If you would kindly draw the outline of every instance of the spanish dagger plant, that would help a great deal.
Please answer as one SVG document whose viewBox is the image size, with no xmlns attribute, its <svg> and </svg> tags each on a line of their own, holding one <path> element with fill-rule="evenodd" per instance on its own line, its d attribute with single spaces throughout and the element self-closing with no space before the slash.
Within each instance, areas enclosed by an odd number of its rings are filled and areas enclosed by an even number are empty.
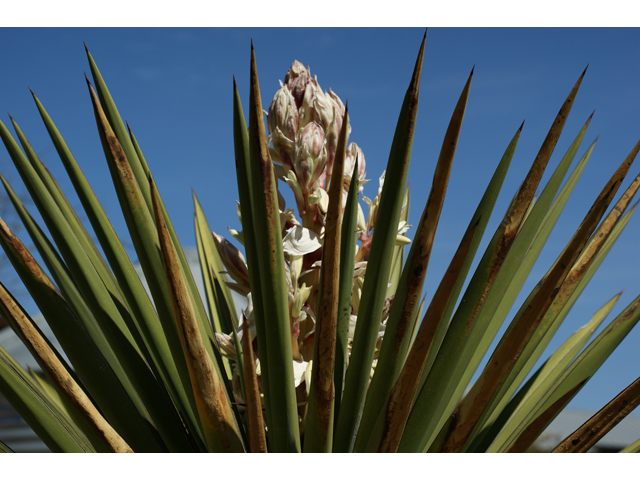
<svg viewBox="0 0 640 480">
<path fill-rule="evenodd" d="M 605 300 L 592 318 L 537 367 L 547 346 L 635 211 L 631 202 L 640 185 L 639 175 L 609 209 L 639 150 L 638 142 L 592 202 L 579 228 L 512 317 L 508 315 L 591 155 L 595 143 L 574 163 L 592 117 L 588 118 L 544 186 L 541 182 L 585 76 L 583 71 L 562 105 L 527 174 L 483 252 L 478 251 L 525 125 L 517 126 L 471 219 L 432 298 L 426 303 L 423 290 L 468 101 L 473 92 L 473 69 L 464 85 L 446 129 L 426 205 L 418 225 L 409 226 L 410 191 L 407 182 L 413 139 L 421 131 L 416 122 L 426 38 L 425 33 L 400 111 L 385 171 L 369 186 L 363 149 L 350 140 L 349 108 L 333 90 L 323 90 L 308 66 L 294 60 L 270 102 L 262 101 L 255 52 L 251 44 L 247 119 L 233 79 L 233 139 L 237 176 L 239 229 L 229 229 L 237 244 L 212 231 L 194 192 L 194 223 L 204 291 L 199 292 L 141 146 L 120 114 L 92 55 L 86 51 L 91 73 L 87 87 L 100 139 L 118 199 L 147 284 L 147 291 L 70 149 L 40 99 L 32 92 L 38 111 L 85 211 L 79 216 L 12 116 L 14 134 L 0 121 L 0 136 L 51 236 L 50 240 L 3 177 L 3 184 L 44 264 L 40 264 L 0 218 L 0 243 L 63 348 L 59 351 L 0 282 L 0 312 L 37 360 L 43 373 L 27 372 L 0 347 L 0 391 L 53 452 L 524 452 L 585 384 L 640 319 L 639 296 L 592 339 L 621 295 Z M 637 380 L 578 431 L 599 439 L 640 402 Z M 554 451 L 586 451 L 595 440 L 575 446 L 571 436 Z M 625 450 L 640 451 L 640 440 Z M 100 245 L 94 244 L 85 216 Z M 0 442 L 0 452 L 12 450 Z"/>
</svg>

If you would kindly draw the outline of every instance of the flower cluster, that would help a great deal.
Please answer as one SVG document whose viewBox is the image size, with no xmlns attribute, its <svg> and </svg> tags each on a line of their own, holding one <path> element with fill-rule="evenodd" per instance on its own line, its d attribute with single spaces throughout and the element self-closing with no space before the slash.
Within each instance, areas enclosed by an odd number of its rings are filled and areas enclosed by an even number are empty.
<svg viewBox="0 0 640 480">
<path fill-rule="evenodd" d="M 283 196 L 278 192 L 279 198 L 289 304 L 294 369 L 297 387 L 304 382 L 309 373 L 314 333 L 325 218 L 329 201 L 327 191 L 332 175 L 339 134 L 345 114 L 345 107 L 340 98 L 330 89 L 325 93 L 307 67 L 296 60 L 291 66 L 272 101 L 267 114 L 271 158 L 277 178 L 286 183 L 293 192 L 300 221 L 293 210 L 286 208 Z M 358 248 L 353 276 L 352 305 L 349 339 L 353 337 L 372 237 L 385 174 L 380 177 L 378 192 L 373 200 L 362 196 L 369 209 L 366 217 L 358 203 Z M 227 241 L 214 233 L 215 242 L 227 274 L 231 277 L 230 288 L 247 297 L 248 305 L 242 318 L 249 323 L 254 339 L 253 310 L 246 263 L 241 253 Z M 366 164 L 362 150 L 353 142 L 346 149 L 343 186 L 343 209 L 346 202 L 348 190 L 353 180 L 359 181 L 359 193 L 364 189 Z M 229 335 L 219 334 L 217 338 L 226 356 L 235 357 L 233 340 Z M 386 302 L 379 334 L 379 342 L 384 333 L 386 319 L 393 299 L 391 294 Z M 398 245 L 409 243 L 405 235 L 409 227 L 402 221 L 398 228 Z M 242 232 L 230 229 L 233 236 L 242 243 Z M 242 328 L 238 329 L 238 336 L 242 336 Z"/>
</svg>

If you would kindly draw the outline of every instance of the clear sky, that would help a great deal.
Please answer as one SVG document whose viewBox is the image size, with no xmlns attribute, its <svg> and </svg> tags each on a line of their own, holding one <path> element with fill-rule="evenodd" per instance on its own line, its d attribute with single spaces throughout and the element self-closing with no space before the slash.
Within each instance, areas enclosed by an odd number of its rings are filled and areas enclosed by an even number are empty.
<svg viewBox="0 0 640 480">
<path fill-rule="evenodd" d="M 84 78 L 89 69 L 82 42 L 86 42 L 106 81 L 124 119 L 128 121 L 141 146 L 184 247 L 194 247 L 192 187 L 199 198 L 213 230 L 231 239 L 226 227 L 239 228 L 235 206 L 237 197 L 232 140 L 232 79 L 234 75 L 247 111 L 250 41 L 254 42 L 264 110 L 294 59 L 309 65 L 324 90 L 330 88 L 349 104 L 352 138 L 363 150 L 371 184 L 365 187 L 365 196 L 374 197 L 378 178 L 385 168 L 397 117 L 423 34 L 424 28 L 286 29 L 257 28 L 151 29 L 39 29 L 1 28 L 0 33 L 0 109 L 9 111 L 67 194 L 73 189 L 41 122 L 27 86 L 33 89 L 59 128 L 123 240 L 126 230 L 101 148 Z M 410 176 L 412 190 L 410 224 L 417 226 L 429 192 L 431 178 L 449 118 L 472 67 L 476 70 L 426 283 L 428 297 L 433 293 L 505 148 L 524 119 L 525 124 L 515 156 L 479 254 L 497 226 L 513 194 L 525 176 L 559 108 L 586 65 L 590 66 L 544 178 L 544 183 L 589 115 L 596 110 L 578 158 L 598 135 L 599 139 L 587 168 L 524 290 L 525 296 L 551 265 L 607 180 L 640 137 L 640 29 L 429 28 L 427 39 Z M 636 215 L 560 330 L 553 347 L 590 319 L 591 315 L 614 295 L 626 289 L 610 320 L 640 292 L 639 220 Z M 634 330 L 574 401 L 574 407 L 598 409 L 638 376 L 638 330 Z M 0 150 L 0 170 L 20 192 L 24 189 L 3 146 Z M 619 192 L 623 192 L 640 170 L 635 164 Z M 69 196 L 74 207 L 81 208 L 76 196 Z M 1 121 L 11 123 L 5 113 Z"/>
</svg>

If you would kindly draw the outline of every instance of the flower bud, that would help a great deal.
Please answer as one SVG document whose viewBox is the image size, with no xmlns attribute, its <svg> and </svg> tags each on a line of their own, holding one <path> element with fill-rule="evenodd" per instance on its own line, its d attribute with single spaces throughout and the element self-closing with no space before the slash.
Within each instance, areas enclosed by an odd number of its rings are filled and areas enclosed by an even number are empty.
<svg viewBox="0 0 640 480">
<path fill-rule="evenodd" d="M 314 184 L 324 172 L 326 161 L 326 153 L 324 132 L 321 126 L 315 122 L 311 122 L 301 130 L 296 140 L 293 152 L 293 166 L 299 183 L 303 193 L 308 196 Z"/>
<path fill-rule="evenodd" d="M 291 165 L 291 154 L 299 124 L 298 112 L 293 95 L 285 85 L 277 91 L 270 105 L 267 118 L 267 123 L 271 137 L 273 147 L 283 164 Z"/>
<path fill-rule="evenodd" d="M 306 87 L 311 77 L 307 68 L 300 62 L 296 60 L 293 63 L 285 77 L 285 84 L 294 97 L 297 109 L 301 107 L 305 93 Z"/>
<path fill-rule="evenodd" d="M 340 133 L 345 112 L 345 107 L 337 95 L 329 89 L 329 93 L 324 93 L 320 91 L 316 92 L 313 101 L 313 110 L 315 119 L 324 129 L 327 142 L 327 176 L 331 177 L 334 160 L 337 148 L 338 138 Z M 350 129 L 350 125 L 347 132 L 349 135 Z"/>
<path fill-rule="evenodd" d="M 313 106 L 315 96 L 317 92 L 323 92 L 315 79 L 310 79 L 308 83 L 306 84 L 301 104 L 299 108 L 299 129 L 303 128 L 308 124 L 316 119 L 315 112 Z"/>
<path fill-rule="evenodd" d="M 222 237 L 212 232 L 213 237 L 221 260 L 229 275 L 237 284 L 243 290 L 250 291 L 250 286 L 247 266 L 244 258 L 241 252 L 228 241 Z"/>
<path fill-rule="evenodd" d="M 353 141 L 346 150 L 344 173 L 345 178 L 351 179 L 353 177 L 356 160 L 358 160 L 358 168 L 357 177 L 359 181 L 364 181 L 366 174 L 365 170 L 366 164 L 364 155 L 361 149 Z M 362 192 L 362 187 L 360 187 L 358 191 Z"/>
</svg>

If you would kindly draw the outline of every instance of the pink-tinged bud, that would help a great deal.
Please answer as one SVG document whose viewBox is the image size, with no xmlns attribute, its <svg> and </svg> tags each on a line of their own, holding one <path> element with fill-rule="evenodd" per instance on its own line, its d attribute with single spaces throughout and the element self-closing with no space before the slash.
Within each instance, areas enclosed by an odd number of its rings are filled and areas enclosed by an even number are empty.
<svg viewBox="0 0 640 480">
<path fill-rule="evenodd" d="M 300 109 L 305 94 L 306 86 L 309 82 L 311 77 L 307 68 L 300 62 L 296 60 L 290 68 L 285 77 L 285 84 L 289 89 L 295 100 L 296 107 Z"/>
<path fill-rule="evenodd" d="M 344 107 L 341 102 L 339 103 L 335 101 L 334 96 L 319 90 L 315 92 L 312 102 L 315 120 L 326 130 L 333 121 L 337 119 L 340 125 L 341 125 L 344 114 Z"/>
<path fill-rule="evenodd" d="M 312 102 L 314 118 L 324 129 L 327 142 L 327 176 L 331 177 L 334 159 L 337 148 L 338 138 L 340 133 L 345 112 L 345 107 L 337 95 L 329 89 L 328 94 L 317 90 Z"/>
<path fill-rule="evenodd" d="M 290 87 L 296 81 L 299 76 L 304 74 L 308 74 L 306 67 L 299 61 L 295 60 L 292 64 L 287 73 L 284 80 L 285 84 Z"/>
<path fill-rule="evenodd" d="M 228 275 L 235 281 L 238 287 L 247 293 L 250 291 L 250 286 L 247 266 L 244 258 L 241 252 L 228 241 L 214 232 L 212 232 L 213 237 L 220 257 Z"/>
<path fill-rule="evenodd" d="M 282 86 L 276 93 L 270 105 L 267 118 L 267 123 L 271 136 L 271 140 L 274 149 L 284 164 L 291 166 L 291 154 L 297 131 L 299 122 L 297 109 L 294 98 L 286 86 Z"/>
<path fill-rule="evenodd" d="M 302 102 L 299 108 L 299 128 L 303 128 L 312 121 L 316 120 L 316 116 L 314 108 L 314 99 L 317 92 L 323 92 L 315 80 L 310 79 L 310 81 L 306 84 Z"/>
<path fill-rule="evenodd" d="M 358 168 L 357 177 L 359 181 L 364 181 L 366 174 L 365 170 L 366 166 L 365 158 L 363 153 L 356 143 L 352 142 L 347 149 L 346 154 L 345 162 L 344 177 L 353 178 L 356 159 L 358 159 Z"/>
<path fill-rule="evenodd" d="M 311 122 L 301 130 L 296 140 L 293 152 L 293 166 L 299 183 L 303 193 L 307 196 L 310 194 L 312 186 L 324 172 L 326 161 L 326 153 L 324 132 L 321 126 L 315 122 Z"/>
</svg>

